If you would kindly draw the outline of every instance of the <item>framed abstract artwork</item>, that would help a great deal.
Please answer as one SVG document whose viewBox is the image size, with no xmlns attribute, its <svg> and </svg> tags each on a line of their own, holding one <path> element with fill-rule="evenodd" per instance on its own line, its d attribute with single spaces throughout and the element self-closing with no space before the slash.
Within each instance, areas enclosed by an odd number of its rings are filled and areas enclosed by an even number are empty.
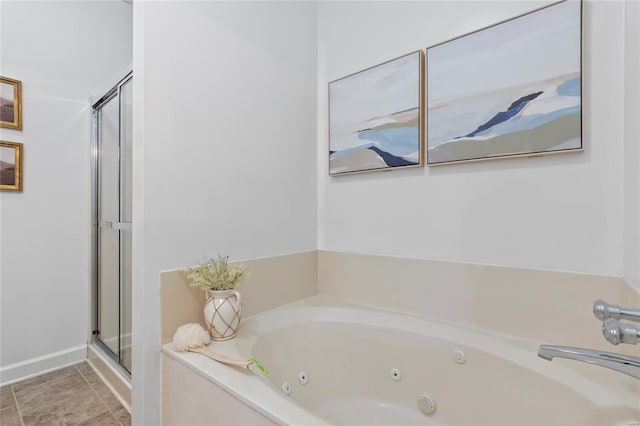
<svg viewBox="0 0 640 426">
<path fill-rule="evenodd" d="M 336 175 L 373 171 L 382 171 L 423 165 L 422 142 L 423 115 L 422 108 L 423 100 L 422 91 L 424 60 L 422 51 L 416 51 L 329 83 L 329 175 Z"/>
<path fill-rule="evenodd" d="M 0 141 L 0 190 L 5 191 L 22 191 L 23 184 L 23 145 L 19 143 L 4 141 Z"/>
<path fill-rule="evenodd" d="M 566 0 L 431 47 L 426 49 L 427 69 L 427 164 L 431 165 L 519 156 L 533 156 L 578 151 L 582 151 L 582 95 L 581 72 L 582 1 Z"/>
<path fill-rule="evenodd" d="M 22 85 L 20 81 L 4 77 L 0 77 L 0 127 L 22 130 Z"/>
</svg>

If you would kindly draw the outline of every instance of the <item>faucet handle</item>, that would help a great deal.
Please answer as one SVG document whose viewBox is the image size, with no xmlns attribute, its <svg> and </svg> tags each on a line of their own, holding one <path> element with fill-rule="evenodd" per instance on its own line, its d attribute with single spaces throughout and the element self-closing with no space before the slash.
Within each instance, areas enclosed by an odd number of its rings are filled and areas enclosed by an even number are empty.
<svg viewBox="0 0 640 426">
<path fill-rule="evenodd" d="M 629 324 L 622 323 L 612 318 L 610 318 L 603 321 L 602 328 L 603 335 L 608 342 L 614 345 L 617 345 L 621 343 L 636 344 L 638 343 L 640 336 L 640 329 L 636 328 Z"/>
<path fill-rule="evenodd" d="M 628 308 L 621 307 L 617 305 L 610 304 L 598 298 L 593 305 L 593 312 L 596 318 L 602 321 L 610 318 L 617 319 L 623 319 L 640 322 L 640 309 Z"/>
<path fill-rule="evenodd" d="M 603 321 L 611 317 L 619 319 L 619 315 L 620 311 L 618 306 L 610 304 L 600 299 L 593 302 L 593 312 L 595 317 L 600 320 Z"/>
</svg>

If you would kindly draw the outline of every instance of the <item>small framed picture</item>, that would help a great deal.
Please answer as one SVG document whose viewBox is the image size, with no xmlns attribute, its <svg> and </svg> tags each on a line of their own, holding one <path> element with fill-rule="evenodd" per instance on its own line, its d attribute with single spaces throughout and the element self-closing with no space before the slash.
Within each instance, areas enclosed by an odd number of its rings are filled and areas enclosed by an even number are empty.
<svg viewBox="0 0 640 426">
<path fill-rule="evenodd" d="M 0 191 L 14 191 L 21 192 L 23 185 L 23 169 L 22 165 L 23 155 L 23 145 L 24 144 L 6 141 L 0 141 Z"/>
<path fill-rule="evenodd" d="M 375 171 L 380 171 L 422 166 L 422 107 L 423 55 L 422 51 L 416 51 L 329 83 L 329 175 L 337 175 Z"/>
<path fill-rule="evenodd" d="M 0 77 L 0 127 L 22 130 L 22 85 L 20 81 L 4 77 Z"/>
</svg>

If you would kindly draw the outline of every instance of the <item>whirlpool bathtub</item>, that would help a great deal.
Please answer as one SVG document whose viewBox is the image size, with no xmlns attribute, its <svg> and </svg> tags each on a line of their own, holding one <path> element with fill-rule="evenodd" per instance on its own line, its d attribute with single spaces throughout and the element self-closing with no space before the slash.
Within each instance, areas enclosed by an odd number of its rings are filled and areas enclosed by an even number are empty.
<svg viewBox="0 0 640 426">
<path fill-rule="evenodd" d="M 164 346 L 166 356 L 185 365 L 276 424 L 400 425 L 636 425 L 640 418 L 637 385 L 633 379 L 598 367 L 565 360 L 544 361 L 536 356 L 539 343 L 444 322 L 429 320 L 317 296 L 244 320 L 236 340 L 211 343 L 209 349 L 226 355 L 258 358 L 271 372 L 266 378 L 217 363 L 197 354 L 175 352 L 171 344 Z"/>
</svg>

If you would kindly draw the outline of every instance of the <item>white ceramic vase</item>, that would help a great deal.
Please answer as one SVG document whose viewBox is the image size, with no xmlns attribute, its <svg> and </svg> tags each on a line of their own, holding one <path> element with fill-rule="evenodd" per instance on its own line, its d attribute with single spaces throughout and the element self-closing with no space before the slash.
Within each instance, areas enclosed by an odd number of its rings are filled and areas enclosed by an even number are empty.
<svg viewBox="0 0 640 426">
<path fill-rule="evenodd" d="M 207 290 L 206 295 L 206 301 L 204 309 L 204 318 L 211 338 L 218 341 L 231 339 L 236 335 L 241 320 L 242 304 L 240 293 L 236 290 L 225 290 L 219 291 Z"/>
</svg>

